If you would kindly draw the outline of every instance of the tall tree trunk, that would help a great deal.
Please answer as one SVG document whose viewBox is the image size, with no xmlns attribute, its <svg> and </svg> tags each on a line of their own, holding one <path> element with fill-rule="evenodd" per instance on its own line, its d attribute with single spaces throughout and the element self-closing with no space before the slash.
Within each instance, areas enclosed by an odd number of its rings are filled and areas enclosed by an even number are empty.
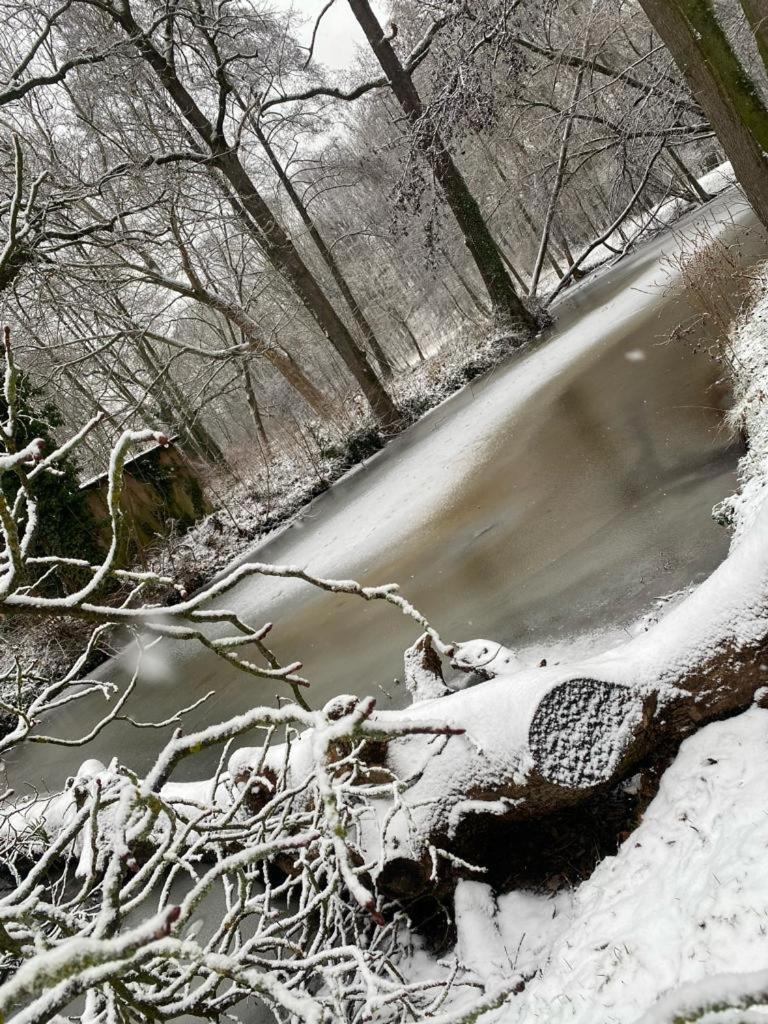
<svg viewBox="0 0 768 1024">
<path fill-rule="evenodd" d="M 234 153 L 229 150 L 221 154 L 216 164 L 230 183 L 242 206 L 248 223 L 251 217 L 259 229 L 257 237 L 266 255 L 277 269 L 283 272 L 308 310 L 320 327 L 360 386 L 376 418 L 385 429 L 399 430 L 404 424 L 403 418 L 365 356 L 327 298 L 282 227 L 276 220 Z"/>
<path fill-rule="evenodd" d="M 350 332 L 335 310 L 279 221 L 274 216 L 241 162 L 237 152 L 202 111 L 182 82 L 175 69 L 159 51 L 134 18 L 128 5 L 108 8 L 108 14 L 125 32 L 130 42 L 150 67 L 177 110 L 210 153 L 208 165 L 220 173 L 230 188 L 234 209 L 244 226 L 279 273 L 283 274 L 360 386 L 376 419 L 385 429 L 396 430 L 404 426 L 404 419 Z"/>
<path fill-rule="evenodd" d="M 521 290 L 526 291 L 527 287 L 521 275 L 517 270 L 511 260 L 504 247 L 500 246 L 500 253 L 504 262 L 513 278 L 517 283 Z"/>
<path fill-rule="evenodd" d="M 529 230 L 531 239 L 534 246 L 538 244 L 539 234 L 535 222 L 520 198 L 516 196 L 514 202 Z M 547 260 L 560 280 L 564 277 L 565 272 L 552 253 L 550 246 L 547 249 Z"/>
<path fill-rule="evenodd" d="M 290 384 L 301 396 L 318 416 L 323 419 L 330 419 L 332 414 L 332 406 L 326 395 L 310 380 L 290 353 L 273 346 L 267 348 L 261 353 Z"/>
<path fill-rule="evenodd" d="M 408 323 L 406 318 L 396 313 L 390 307 L 390 314 L 396 321 L 410 342 L 416 352 L 420 362 L 424 362 L 426 357 L 415 334 Z"/>
<path fill-rule="evenodd" d="M 270 145 L 260 126 L 254 123 L 254 130 L 282 185 L 299 215 L 347 305 L 354 321 L 367 345 L 373 353 L 385 379 L 391 378 L 393 372 L 391 362 L 382 347 L 371 325 L 360 306 L 333 254 L 323 237 L 285 170 Z"/>
<path fill-rule="evenodd" d="M 704 110 L 721 144 L 748 199 L 761 221 L 768 227 L 768 111 L 762 100 L 758 89 L 741 62 L 717 17 L 711 0 L 639 0 L 654 27 L 670 51 L 698 101 Z"/>
<path fill-rule="evenodd" d="M 243 358 L 240 362 L 240 369 L 247 401 L 251 414 L 265 461 L 270 457 L 270 444 L 259 405 L 257 400 L 251 372 L 247 359 Z"/>
<path fill-rule="evenodd" d="M 556 169 L 554 182 L 547 209 L 538 252 L 533 271 L 529 291 L 529 296 L 535 296 L 537 291 L 547 249 L 550 243 L 550 237 L 557 206 L 564 183 L 571 135 L 573 130 L 575 109 L 580 96 L 583 80 L 583 71 L 581 68 L 577 75 L 563 131 Z"/>
<path fill-rule="evenodd" d="M 561 222 L 556 218 L 552 226 L 552 237 L 566 262 L 569 268 L 575 260 Z"/>
<path fill-rule="evenodd" d="M 690 192 L 695 196 L 704 204 L 713 197 L 703 188 L 696 176 L 693 174 L 673 147 L 669 146 L 666 150 L 667 155 Z"/>
<path fill-rule="evenodd" d="M 482 314 L 487 315 L 491 312 L 486 304 L 478 293 L 473 287 L 467 278 L 458 267 L 447 251 L 445 253 L 446 261 L 451 268 L 455 276 L 475 306 Z"/>
<path fill-rule="evenodd" d="M 419 131 L 417 138 L 459 226 L 488 292 L 498 326 L 504 330 L 525 336 L 535 328 L 534 319 L 518 295 L 505 267 L 497 245 L 486 224 L 478 204 L 438 133 Z M 423 104 L 409 73 L 404 68 L 389 41 L 385 36 L 368 0 L 349 0 L 349 4 L 386 76 L 397 100 L 410 122 L 415 125 L 425 116 Z"/>
</svg>

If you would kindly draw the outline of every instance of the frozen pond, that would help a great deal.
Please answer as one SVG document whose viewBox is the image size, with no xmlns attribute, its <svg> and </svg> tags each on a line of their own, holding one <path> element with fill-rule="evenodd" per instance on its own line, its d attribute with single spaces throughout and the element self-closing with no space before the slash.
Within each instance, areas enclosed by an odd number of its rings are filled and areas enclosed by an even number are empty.
<svg viewBox="0 0 768 1024">
<path fill-rule="evenodd" d="M 510 362 L 438 408 L 366 465 L 315 501 L 293 525 L 245 557 L 300 565 L 318 574 L 378 583 L 395 581 L 448 640 L 484 636 L 529 649 L 530 658 L 548 655 L 564 638 L 630 622 L 656 599 L 708 574 L 726 554 L 729 534 L 710 519 L 711 506 L 734 489 L 737 447 L 722 423 L 729 396 L 712 361 L 681 343 L 664 344 L 670 330 L 690 314 L 682 300 L 671 293 L 665 257 L 708 218 L 724 238 L 740 239 L 746 263 L 766 249 L 746 206 L 731 192 L 620 264 L 574 290 L 557 309 L 559 320 L 545 344 Z M 404 703 L 402 687 L 392 682 L 402 671 L 402 650 L 414 640 L 419 629 L 387 605 L 314 592 L 297 582 L 251 578 L 222 601 L 252 623 L 275 622 L 272 647 L 286 660 L 301 659 L 312 687 L 306 696 L 315 707 L 337 692 L 378 693 L 381 707 Z M 143 679 L 132 702 L 138 716 L 158 718 L 214 689 L 198 720 L 219 719 L 275 698 L 276 685 L 233 672 L 203 649 L 167 646 L 151 677 Z M 139 771 L 161 737 L 117 724 L 84 749 L 25 748 L 13 775 L 57 786 L 86 756 L 119 757 Z M 70 719 L 58 717 L 56 732 L 75 736 L 88 716 L 80 705 Z M 206 765 L 197 760 L 193 772 L 202 774 Z"/>
</svg>

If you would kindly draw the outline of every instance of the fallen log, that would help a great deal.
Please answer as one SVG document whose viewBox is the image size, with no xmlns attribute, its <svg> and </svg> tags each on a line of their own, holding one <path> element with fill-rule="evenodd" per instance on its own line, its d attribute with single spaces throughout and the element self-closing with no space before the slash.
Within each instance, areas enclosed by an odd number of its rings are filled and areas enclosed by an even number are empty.
<svg viewBox="0 0 768 1024">
<path fill-rule="evenodd" d="M 362 849 L 380 893 L 400 899 L 450 891 L 458 877 L 472 877 L 500 861 L 535 857 L 536 846 L 550 848 L 561 818 L 589 806 L 650 763 L 673 755 L 681 741 L 703 724 L 747 709 L 768 681 L 768 506 L 766 502 L 726 559 L 712 575 L 648 631 L 605 653 L 570 664 L 523 669 L 511 651 L 479 641 L 451 649 L 455 664 L 485 674 L 487 680 L 461 692 L 448 691 L 442 679 L 439 658 L 427 634 L 407 652 L 406 662 L 415 704 L 400 711 L 373 711 L 373 701 L 338 697 L 325 709 L 326 721 L 361 714 L 367 732 L 355 761 L 366 811 L 359 819 Z M 239 749 L 231 758 L 215 794 L 218 801 L 227 781 L 258 793 L 257 774 L 268 780 L 271 767 L 287 758 L 288 772 L 297 782 L 313 776 L 317 756 L 309 730 L 293 740 L 289 753 L 280 745 Z M 169 801 L 200 800 L 209 783 L 175 784 L 162 789 Z M 346 759 L 350 745 L 343 740 L 328 745 L 329 771 Z M 64 820 L 63 805 L 72 798 L 64 793 L 53 800 L 43 817 Z M 89 777 L 104 767 L 86 763 L 79 774 Z M 27 817 L 26 808 L 16 808 L 17 821 Z"/>
<path fill-rule="evenodd" d="M 525 825 L 528 842 L 532 823 L 541 823 L 543 832 L 553 817 L 590 802 L 659 758 L 670 759 L 683 739 L 705 723 L 746 710 L 768 682 L 768 502 L 764 504 L 720 568 L 648 631 L 612 650 L 574 664 L 518 671 L 514 659 L 496 658 L 502 669 L 494 674 L 494 662 L 484 668 L 494 677 L 469 689 L 421 701 L 405 711 L 381 712 L 373 718 L 387 725 L 424 718 L 466 731 L 436 743 L 434 737 L 407 736 L 388 743 L 385 765 L 399 778 L 419 777 L 401 796 L 402 809 L 393 816 L 389 837 L 384 835 L 379 886 L 395 896 L 416 895 L 445 882 L 446 877 L 473 876 L 469 863 L 483 869 L 499 857 L 498 848 L 489 848 L 489 835 L 506 843 L 506 855 L 514 860 L 517 826 Z M 406 841 L 406 818 L 412 830 Z"/>
</svg>

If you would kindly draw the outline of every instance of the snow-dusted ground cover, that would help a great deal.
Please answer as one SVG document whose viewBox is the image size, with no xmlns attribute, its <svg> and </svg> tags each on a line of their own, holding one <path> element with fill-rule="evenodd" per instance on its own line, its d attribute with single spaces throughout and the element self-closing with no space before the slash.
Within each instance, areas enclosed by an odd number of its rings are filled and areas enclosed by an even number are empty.
<svg viewBox="0 0 768 1024">
<path fill-rule="evenodd" d="M 752 527 L 755 517 L 768 492 L 768 385 L 768 265 L 754 287 L 756 298 L 749 310 L 738 322 L 731 333 L 728 357 L 733 369 L 735 402 L 730 416 L 734 428 L 743 430 L 749 439 L 748 451 L 739 466 L 740 488 L 738 494 L 722 503 L 717 510 L 718 515 L 733 527 L 734 544 Z"/>
<path fill-rule="evenodd" d="M 516 892 L 494 899 L 487 886 L 477 882 L 461 883 L 457 895 L 459 952 L 468 947 L 480 976 L 489 981 L 512 972 L 530 976 L 525 989 L 493 1017 L 498 1024 L 522 1024 L 537 1020 L 551 1024 L 635 1024 L 665 992 L 717 975 L 768 968 L 768 794 L 764 783 L 768 746 L 768 711 L 754 708 L 736 718 L 710 725 L 685 742 L 638 829 L 627 839 L 617 856 L 605 860 L 577 890 L 550 895 Z M 652 1012 L 647 1024 L 667 1019 Z"/>
<path fill-rule="evenodd" d="M 319 425 L 313 427 L 322 448 L 311 460 L 284 453 L 274 456 L 268 467 L 258 469 L 249 480 L 227 488 L 225 504 L 186 533 L 161 542 L 147 561 L 157 571 L 187 574 L 189 586 L 199 586 L 240 555 L 244 546 L 253 544 L 288 522 L 314 498 L 381 448 L 385 442 L 372 423 L 364 416 L 346 439 L 334 440 L 327 430 Z M 440 348 L 422 363 L 401 374 L 392 382 L 391 391 L 398 406 L 406 412 L 411 420 L 416 420 L 470 382 L 497 365 L 510 354 L 509 345 L 495 340 L 469 326 L 446 337 Z"/>
</svg>

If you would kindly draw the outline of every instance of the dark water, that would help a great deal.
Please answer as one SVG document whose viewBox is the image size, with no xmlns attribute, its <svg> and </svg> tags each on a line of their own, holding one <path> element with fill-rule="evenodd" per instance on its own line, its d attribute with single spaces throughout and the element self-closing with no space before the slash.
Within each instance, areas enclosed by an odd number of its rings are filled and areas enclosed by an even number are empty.
<svg viewBox="0 0 768 1024">
<path fill-rule="evenodd" d="M 545 344 L 443 405 L 369 464 L 312 504 L 297 524 L 248 555 L 256 560 L 299 564 L 321 574 L 379 583 L 395 580 L 447 639 L 484 637 L 537 650 L 570 636 L 634 619 L 656 598 L 702 578 L 723 559 L 729 534 L 711 520 L 711 506 L 734 489 L 738 449 L 722 422 L 729 398 L 717 365 L 680 343 L 666 343 L 670 331 L 690 314 L 683 300 L 670 289 L 663 255 L 678 246 L 677 236 L 670 233 L 569 296 L 559 309 L 559 321 Z M 419 628 L 387 606 L 311 591 L 294 583 L 253 578 L 243 583 L 222 602 L 253 622 L 275 621 L 275 648 L 287 660 L 302 658 L 314 707 L 338 692 L 379 693 L 381 707 L 404 702 L 401 688 L 391 682 L 401 671 L 403 649 L 415 640 Z M 214 688 L 216 694 L 196 720 L 216 720 L 272 700 L 277 687 L 233 672 L 204 650 L 169 647 L 133 699 L 137 715 L 160 717 Z M 44 749 L 16 755 L 11 774 L 56 785 L 87 756 L 118 756 L 139 770 L 160 738 L 117 724 L 83 751 Z M 706 212 L 727 239 L 741 239 L 744 262 L 751 263 L 766 249 L 749 213 L 731 194 Z M 83 707 L 57 719 L 58 733 L 75 735 L 88 716 Z M 678 226 L 678 234 L 699 230 L 702 213 Z M 191 768 L 192 776 L 206 771 L 202 761 Z"/>
</svg>

